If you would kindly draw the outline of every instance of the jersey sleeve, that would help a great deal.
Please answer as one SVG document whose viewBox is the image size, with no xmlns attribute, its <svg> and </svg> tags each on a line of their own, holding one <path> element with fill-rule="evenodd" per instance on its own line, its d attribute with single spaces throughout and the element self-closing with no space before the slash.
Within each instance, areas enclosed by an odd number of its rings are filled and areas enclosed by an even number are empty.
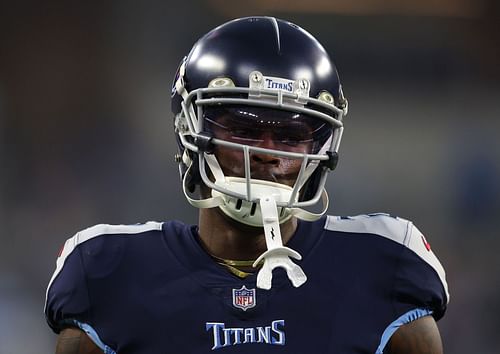
<svg viewBox="0 0 500 354">
<path fill-rule="evenodd" d="M 416 308 L 424 309 L 429 311 L 437 321 L 444 315 L 449 299 L 448 287 L 445 272 L 441 264 L 433 252 L 429 243 L 423 234 L 410 222 L 407 234 L 404 241 L 404 246 L 396 273 L 394 291 L 395 308 L 398 313 L 405 313 Z"/>
<path fill-rule="evenodd" d="M 66 241 L 56 262 L 56 269 L 47 288 L 45 308 L 45 314 L 47 322 L 54 332 L 59 333 L 62 328 L 77 322 L 86 323 L 89 319 L 89 311 L 90 305 L 85 272 L 81 253 L 81 249 L 77 247 L 79 234 L 77 234 Z"/>
</svg>

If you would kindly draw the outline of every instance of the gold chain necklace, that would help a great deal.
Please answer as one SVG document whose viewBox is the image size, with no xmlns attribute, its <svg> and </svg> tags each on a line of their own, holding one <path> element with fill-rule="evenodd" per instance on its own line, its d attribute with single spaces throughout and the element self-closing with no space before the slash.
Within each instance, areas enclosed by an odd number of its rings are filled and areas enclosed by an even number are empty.
<svg viewBox="0 0 500 354">
<path fill-rule="evenodd" d="M 249 272 L 243 271 L 236 267 L 248 267 L 252 266 L 255 261 L 253 260 L 233 260 L 225 259 L 215 256 L 211 254 L 212 258 L 214 258 L 218 264 L 223 266 L 227 268 L 231 273 L 243 279 L 253 274 L 253 272 Z M 258 266 L 261 266 L 263 264 L 263 260 L 258 263 Z"/>
</svg>

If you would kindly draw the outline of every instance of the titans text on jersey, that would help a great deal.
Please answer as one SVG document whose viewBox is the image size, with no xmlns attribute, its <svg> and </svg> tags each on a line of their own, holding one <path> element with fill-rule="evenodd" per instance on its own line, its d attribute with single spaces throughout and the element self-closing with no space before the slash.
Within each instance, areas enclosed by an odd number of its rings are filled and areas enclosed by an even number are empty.
<svg viewBox="0 0 500 354">
<path fill-rule="evenodd" d="M 206 327 L 207 331 L 211 331 L 213 335 L 213 343 L 212 350 L 234 345 L 250 343 L 261 343 L 277 345 L 285 345 L 284 320 L 275 320 L 268 326 L 264 326 L 245 328 L 226 328 L 225 323 L 213 322 L 207 322 Z"/>
<path fill-rule="evenodd" d="M 105 353 L 139 353 L 143 354 L 200 353 L 274 353 L 285 350 L 290 353 L 381 353 L 391 336 L 399 326 L 426 315 L 431 315 L 438 319 L 443 315 L 449 298 L 443 269 L 420 231 L 410 221 L 381 214 L 350 217 L 325 216 L 315 222 L 299 221 L 298 230 L 288 245 L 304 256 L 300 264 L 308 276 L 307 283 L 294 289 L 283 270 L 275 270 L 272 289 L 267 291 L 256 287 L 256 274 L 241 280 L 212 260 L 199 244 L 197 228 L 173 221 L 161 223 L 151 222 L 139 225 L 98 225 L 80 232 L 67 240 L 56 264 L 56 270 L 48 286 L 45 312 L 48 323 L 56 333 L 66 326 L 76 326 L 84 330 Z"/>
</svg>

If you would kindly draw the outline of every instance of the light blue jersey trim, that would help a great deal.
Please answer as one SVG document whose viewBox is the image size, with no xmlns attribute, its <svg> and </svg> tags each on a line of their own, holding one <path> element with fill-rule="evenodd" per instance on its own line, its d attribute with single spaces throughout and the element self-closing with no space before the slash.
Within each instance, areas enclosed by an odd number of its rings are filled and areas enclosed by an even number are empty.
<svg viewBox="0 0 500 354">
<path fill-rule="evenodd" d="M 426 309 L 419 308 L 410 311 L 404 314 L 397 319 L 388 326 L 382 334 L 381 341 L 377 350 L 375 354 L 383 354 L 383 351 L 389 340 L 394 333 L 399 327 L 403 325 L 411 322 L 425 316 L 432 315 L 433 311 Z"/>
<path fill-rule="evenodd" d="M 64 322 L 70 323 L 77 326 L 88 335 L 91 340 L 105 353 L 103 354 L 116 354 L 116 352 L 111 348 L 107 345 L 103 343 L 96 331 L 89 325 L 85 323 L 82 323 L 76 320 L 69 320 Z"/>
</svg>

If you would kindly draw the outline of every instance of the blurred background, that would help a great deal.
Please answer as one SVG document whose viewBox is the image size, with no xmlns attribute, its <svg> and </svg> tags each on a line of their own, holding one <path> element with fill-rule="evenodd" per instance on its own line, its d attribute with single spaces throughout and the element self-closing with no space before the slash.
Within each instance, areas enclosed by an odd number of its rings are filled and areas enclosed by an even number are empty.
<svg viewBox="0 0 500 354">
<path fill-rule="evenodd" d="M 500 216 L 500 2 L 493 0 L 331 0 L 283 1 L 278 0 L 108 1 L 45 2 L 22 0 L 0 2 L 0 343 L 0 354 L 33 354 L 54 352 L 55 336 L 45 324 L 43 312 L 46 286 L 55 268 L 55 258 L 64 240 L 83 228 L 98 223 L 133 223 L 155 220 L 180 219 L 194 224 L 198 214 L 183 198 L 174 157 L 175 149 L 170 111 L 170 85 L 179 61 L 202 34 L 226 20 L 247 15 L 272 15 L 293 21 L 317 36 L 331 54 L 338 67 L 350 105 L 338 168 L 328 181 L 333 201 L 329 213 L 347 215 L 383 211 L 413 220 L 426 235 L 446 269 L 452 299 L 446 316 L 439 322 L 446 353 L 500 354 L 499 322 L 500 308 L 500 239 L 495 220 Z"/>
</svg>

